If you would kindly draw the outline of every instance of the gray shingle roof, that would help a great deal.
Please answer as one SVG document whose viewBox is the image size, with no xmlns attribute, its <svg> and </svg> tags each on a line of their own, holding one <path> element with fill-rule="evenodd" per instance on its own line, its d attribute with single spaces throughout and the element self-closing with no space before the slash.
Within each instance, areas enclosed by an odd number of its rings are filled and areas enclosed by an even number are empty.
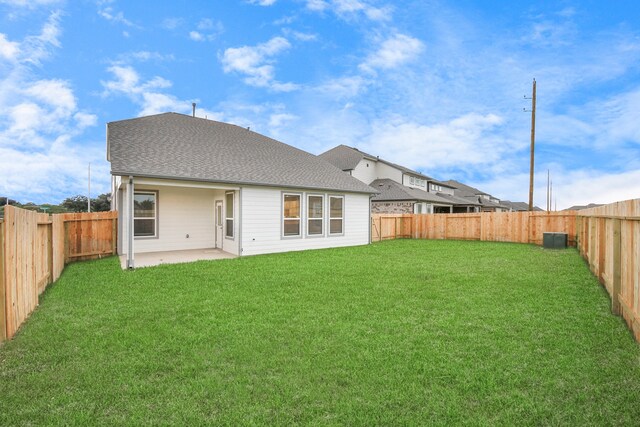
<svg viewBox="0 0 640 427">
<path fill-rule="evenodd" d="M 438 192 L 437 195 L 445 199 L 450 201 L 454 206 L 479 206 L 482 205 L 475 200 L 469 198 L 465 198 L 447 194 L 445 193 Z"/>
<path fill-rule="evenodd" d="M 581 210 L 593 208 L 598 207 L 603 205 L 601 204 L 594 203 L 590 203 L 587 205 L 575 205 L 563 210 Z"/>
<path fill-rule="evenodd" d="M 363 158 L 368 158 L 375 161 L 379 161 L 400 170 L 405 173 L 420 177 L 430 181 L 437 182 L 428 176 L 408 168 L 385 160 L 362 151 L 356 148 L 344 145 L 340 145 L 317 156 L 329 162 L 335 166 L 345 171 L 354 169 Z"/>
<path fill-rule="evenodd" d="M 524 202 L 513 202 L 506 200 L 501 200 L 500 204 L 504 206 L 508 207 L 514 211 L 528 211 L 529 207 L 528 203 Z M 533 210 L 536 211 L 542 211 L 542 209 L 536 206 L 534 206 Z"/>
<path fill-rule="evenodd" d="M 390 179 L 376 179 L 369 185 L 380 192 L 371 199 L 374 201 L 410 201 L 412 200 L 449 205 L 453 205 L 450 201 L 433 193 L 431 193 L 421 190 L 408 187 L 398 183 Z"/>
<path fill-rule="evenodd" d="M 296 188 L 306 188 L 348 192 L 375 193 L 375 190 L 314 155 L 241 127 L 235 125 L 174 113 L 165 113 L 138 118 L 107 123 L 107 157 L 111 164 L 111 174 L 116 175 L 128 175 L 193 180 L 226 183 L 263 185 Z"/>
<path fill-rule="evenodd" d="M 354 148 L 343 145 L 339 145 L 317 156 L 344 171 L 353 170 L 365 156 L 366 154 Z M 371 158 L 375 160 L 375 157 Z"/>
<path fill-rule="evenodd" d="M 483 192 L 480 190 L 462 183 L 455 180 L 447 180 L 449 181 L 444 181 L 444 183 L 456 189 L 456 195 L 465 196 L 486 195 L 490 194 Z"/>
</svg>

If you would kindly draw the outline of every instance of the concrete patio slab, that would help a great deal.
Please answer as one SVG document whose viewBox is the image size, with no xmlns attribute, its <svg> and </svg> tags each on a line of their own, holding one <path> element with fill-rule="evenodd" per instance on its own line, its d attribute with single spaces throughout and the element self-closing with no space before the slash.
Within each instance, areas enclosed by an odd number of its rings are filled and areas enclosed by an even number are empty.
<svg viewBox="0 0 640 427">
<path fill-rule="evenodd" d="M 207 249 L 185 250 L 173 251 L 151 252 L 135 254 L 134 262 L 135 268 L 154 266 L 162 264 L 170 264 L 192 262 L 202 260 L 215 260 L 236 258 L 236 255 L 231 254 L 215 248 Z M 119 257 L 122 269 L 126 269 L 126 254 Z"/>
</svg>

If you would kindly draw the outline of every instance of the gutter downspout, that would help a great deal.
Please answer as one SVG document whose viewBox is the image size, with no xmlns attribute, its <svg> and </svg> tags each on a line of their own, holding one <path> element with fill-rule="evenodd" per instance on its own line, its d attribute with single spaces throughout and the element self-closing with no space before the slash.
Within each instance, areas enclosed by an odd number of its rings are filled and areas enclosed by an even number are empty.
<svg viewBox="0 0 640 427">
<path fill-rule="evenodd" d="M 371 233 L 372 235 L 372 209 L 371 211 L 372 198 L 375 196 L 371 194 L 369 196 L 368 212 L 369 212 L 368 218 L 369 216 L 368 224 L 368 228 L 369 232 L 368 237 L 368 244 L 372 244 L 372 238 Z"/>
<path fill-rule="evenodd" d="M 128 237 L 127 260 L 127 269 L 133 269 L 134 267 L 134 220 L 134 187 L 133 176 L 129 176 L 129 185 L 127 186 L 128 208 Z"/>
<path fill-rule="evenodd" d="M 240 187 L 238 191 L 238 215 L 239 219 L 238 224 L 238 243 L 239 247 L 238 254 L 240 256 L 242 256 L 243 247 L 242 246 L 242 223 L 243 225 L 242 216 L 242 187 Z"/>
</svg>

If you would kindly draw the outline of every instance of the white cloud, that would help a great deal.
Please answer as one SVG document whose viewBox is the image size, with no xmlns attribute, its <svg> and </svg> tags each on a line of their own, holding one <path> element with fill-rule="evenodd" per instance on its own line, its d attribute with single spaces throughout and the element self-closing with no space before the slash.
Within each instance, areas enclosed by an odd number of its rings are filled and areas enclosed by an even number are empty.
<svg viewBox="0 0 640 427">
<path fill-rule="evenodd" d="M 208 18 L 205 18 L 200 20 L 196 26 L 197 30 L 193 30 L 189 32 L 189 37 L 191 40 L 200 42 L 207 41 L 211 41 L 215 40 L 218 36 L 224 32 L 224 25 L 219 21 L 214 21 Z"/>
<path fill-rule="evenodd" d="M 362 71 L 371 71 L 375 69 L 389 69 L 397 67 L 416 58 L 424 49 L 423 43 L 418 39 L 402 34 L 397 33 L 382 42 L 379 49 L 367 57 L 365 61 L 359 66 Z"/>
<path fill-rule="evenodd" d="M 5 34 L 0 33 L 0 57 L 12 61 L 16 59 L 19 53 L 19 43 L 10 41 L 7 39 Z"/>
<path fill-rule="evenodd" d="M 192 114 L 192 102 L 198 102 L 198 100 L 183 100 L 162 90 L 172 87 L 172 82 L 159 76 L 154 77 L 145 81 L 132 66 L 113 65 L 107 69 L 113 76 L 113 80 L 102 81 L 101 83 L 104 88 L 103 96 L 111 96 L 124 95 L 139 107 L 138 115 L 143 116 L 168 112 L 176 112 L 186 114 Z M 221 120 L 223 116 L 221 113 L 198 108 L 197 117 L 207 117 L 212 119 Z"/>
<path fill-rule="evenodd" d="M 134 23 L 127 19 L 121 11 L 116 11 L 110 6 L 103 7 L 102 5 L 99 5 L 98 14 L 109 22 L 122 24 L 128 27 L 137 27 Z"/>
<path fill-rule="evenodd" d="M 184 20 L 183 18 L 175 17 L 171 17 L 169 18 L 165 18 L 162 22 L 161 27 L 168 30 L 174 30 L 184 24 Z"/>
<path fill-rule="evenodd" d="M 0 193 L 13 195 L 19 201 L 55 202 L 80 191 L 86 184 L 86 165 L 90 161 L 96 165 L 96 171 L 108 176 L 108 170 L 104 159 L 103 144 L 89 145 L 77 141 L 83 130 L 96 124 L 97 116 L 79 108 L 71 83 L 63 79 L 37 77 L 42 61 L 50 56 L 54 50 L 60 46 L 59 38 L 60 34 L 59 13 L 53 12 L 44 23 L 39 34 L 27 36 L 20 42 L 13 42 L 17 48 L 12 54 L 12 62 L 6 73 L 0 77 L 0 165 L 4 177 L 0 182 Z M 97 182 L 97 190 L 108 190 Z"/>
<path fill-rule="evenodd" d="M 135 51 L 118 55 L 118 60 L 113 63 L 124 63 L 132 61 L 138 61 L 142 62 L 149 61 L 171 61 L 175 60 L 175 56 L 172 54 L 163 54 L 158 52 L 144 51 Z"/>
<path fill-rule="evenodd" d="M 607 172 L 595 169 L 582 168 L 571 170 L 567 170 L 558 165 L 551 168 L 552 194 L 552 209 L 562 210 L 574 205 L 586 205 L 590 203 L 606 204 L 640 197 L 640 170 L 636 169 L 625 171 L 611 171 Z M 470 182 L 470 184 L 490 192 L 495 196 L 504 200 L 521 201 L 528 201 L 529 177 L 528 173 L 519 173 L 505 174 L 486 181 Z M 534 205 L 546 209 L 546 192 L 547 180 L 546 167 L 536 172 L 534 187 Z"/>
<path fill-rule="evenodd" d="M 206 37 L 197 31 L 190 31 L 189 34 L 190 39 L 196 41 L 204 41 Z"/>
<path fill-rule="evenodd" d="M 31 9 L 42 6 L 50 6 L 58 4 L 63 3 L 64 0 L 1 0 L 0 4 L 4 3 L 16 7 L 23 7 Z"/>
<path fill-rule="evenodd" d="M 356 17 L 363 16 L 373 21 L 387 21 L 391 19 L 392 7 L 389 6 L 379 7 L 372 6 L 369 2 L 358 0 L 306 0 L 306 8 L 311 11 L 322 12 L 329 10 L 336 14 L 339 17 L 343 19 L 351 19 Z"/>
<path fill-rule="evenodd" d="M 68 82 L 60 80 L 42 80 L 34 82 L 34 83 L 23 92 L 34 98 L 41 101 L 56 109 L 62 110 L 67 113 L 76 109 L 76 100 L 72 90 Z"/>
<path fill-rule="evenodd" d="M 329 8 L 329 4 L 327 1 L 323 0 L 307 0 L 306 2 L 306 6 L 309 10 L 316 11 L 323 11 Z"/>
<path fill-rule="evenodd" d="M 499 160 L 502 154 L 502 150 L 490 135 L 503 121 L 499 116 L 492 114 L 482 115 L 471 113 L 451 120 L 447 123 L 428 126 L 406 120 L 402 118 L 390 118 L 380 119 L 374 123 L 370 135 L 362 145 L 366 151 L 380 156 L 408 167 L 427 170 L 435 168 L 445 168 L 453 166 L 463 168 L 471 165 L 490 164 Z"/>
<path fill-rule="evenodd" d="M 21 62 L 39 65 L 41 61 L 49 57 L 53 47 L 60 47 L 60 43 L 59 38 L 61 34 L 60 20 L 61 16 L 60 12 L 54 12 L 49 15 L 47 20 L 43 26 L 39 35 L 28 36 L 20 43 L 21 47 L 20 52 L 21 54 L 19 58 Z"/>
<path fill-rule="evenodd" d="M 258 5 L 263 6 L 270 6 L 276 3 L 276 0 L 248 0 L 249 3 Z"/>
<path fill-rule="evenodd" d="M 224 51 L 220 58 L 225 73 L 235 72 L 246 75 L 244 80 L 248 85 L 259 87 L 267 87 L 273 90 L 287 92 L 297 89 L 297 85 L 290 83 L 282 83 L 275 81 L 275 70 L 272 64 L 274 62 L 273 57 L 289 49 L 291 46 L 287 39 L 277 36 L 264 43 L 253 46 L 244 46 L 236 48 L 229 48 Z"/>
<path fill-rule="evenodd" d="M 89 127 L 95 126 L 97 123 L 97 116 L 93 114 L 89 114 L 84 112 L 78 112 L 73 115 L 73 117 L 76 121 L 78 128 L 83 129 Z"/>
<path fill-rule="evenodd" d="M 310 33 L 306 33 L 293 30 L 287 28 L 283 28 L 282 30 L 284 35 L 289 35 L 296 39 L 296 40 L 305 41 L 314 41 L 318 39 L 318 35 L 316 34 Z"/>
<path fill-rule="evenodd" d="M 296 120 L 298 117 L 292 114 L 286 113 L 276 113 L 269 116 L 269 124 L 268 122 L 269 127 L 280 127 L 285 125 L 292 121 Z"/>
<path fill-rule="evenodd" d="M 129 95 L 138 95 L 156 89 L 168 88 L 172 85 L 171 82 L 161 77 L 157 76 L 141 84 L 139 75 L 133 67 L 127 66 L 114 65 L 107 69 L 115 76 L 115 80 L 103 81 L 102 84 L 105 89 L 104 95 L 108 95 L 113 92 L 120 92 Z"/>
<path fill-rule="evenodd" d="M 354 97 L 362 92 L 370 82 L 361 76 L 347 76 L 345 77 L 341 77 L 329 80 L 316 87 L 315 90 L 323 94 L 331 97 L 335 99 L 348 98 Z"/>
</svg>

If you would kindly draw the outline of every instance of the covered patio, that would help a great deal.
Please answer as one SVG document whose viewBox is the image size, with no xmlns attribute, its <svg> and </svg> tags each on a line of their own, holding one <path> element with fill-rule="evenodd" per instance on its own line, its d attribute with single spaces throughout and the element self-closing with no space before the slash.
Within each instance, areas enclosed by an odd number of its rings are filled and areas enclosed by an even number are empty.
<svg viewBox="0 0 640 427">
<path fill-rule="evenodd" d="M 215 260 L 236 258 L 236 255 L 226 252 L 218 248 L 211 248 L 207 249 L 196 249 L 168 251 L 153 252 L 137 253 L 135 257 L 135 268 L 155 266 L 163 264 L 173 264 L 191 262 L 205 260 Z M 123 269 L 127 269 L 127 254 L 119 256 L 120 264 Z"/>
</svg>

